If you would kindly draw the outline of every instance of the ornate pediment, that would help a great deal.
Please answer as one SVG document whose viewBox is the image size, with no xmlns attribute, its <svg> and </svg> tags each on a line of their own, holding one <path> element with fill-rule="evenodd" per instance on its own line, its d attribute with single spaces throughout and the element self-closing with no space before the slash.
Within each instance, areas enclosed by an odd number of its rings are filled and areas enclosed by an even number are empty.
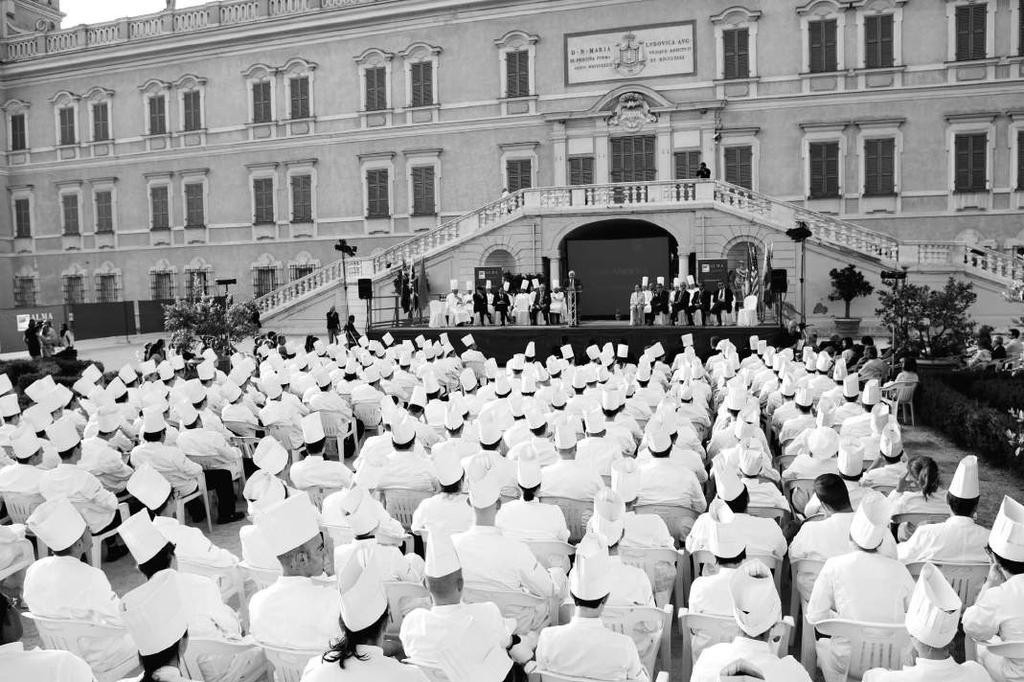
<svg viewBox="0 0 1024 682">
<path fill-rule="evenodd" d="M 646 125 L 658 122 L 658 116 L 651 111 L 651 107 L 645 96 L 638 92 L 629 91 L 619 95 L 612 114 L 608 119 L 608 125 L 612 127 L 618 127 L 633 131 L 638 130 Z"/>
</svg>

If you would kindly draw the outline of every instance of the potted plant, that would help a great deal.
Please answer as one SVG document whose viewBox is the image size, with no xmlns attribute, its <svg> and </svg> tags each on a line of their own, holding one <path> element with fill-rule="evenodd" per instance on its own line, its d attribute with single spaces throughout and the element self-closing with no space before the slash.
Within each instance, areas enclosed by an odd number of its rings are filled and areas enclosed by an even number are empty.
<svg viewBox="0 0 1024 682">
<path fill-rule="evenodd" d="M 229 368 L 227 359 L 233 351 L 233 344 L 256 333 L 257 327 L 254 321 L 255 304 L 252 300 L 227 306 L 223 300 L 210 297 L 205 297 L 192 300 L 178 299 L 172 304 L 164 305 L 164 328 L 170 333 L 169 344 L 175 348 L 188 348 L 197 352 L 204 346 L 213 347 L 220 357 L 220 369 Z"/>
<path fill-rule="evenodd" d="M 919 365 L 938 366 L 956 366 L 972 339 L 976 324 L 967 313 L 977 299 L 972 283 L 959 281 L 951 276 L 941 290 L 933 290 L 927 286 L 907 283 L 900 285 L 894 283 L 890 290 L 882 292 L 879 298 L 881 306 L 876 312 L 883 324 L 893 332 L 893 348 L 897 354 L 912 355 L 919 358 Z"/>
<path fill-rule="evenodd" d="M 832 292 L 829 296 L 829 300 L 836 301 L 842 301 L 846 304 L 844 317 L 835 319 L 836 333 L 842 336 L 857 336 L 862 318 L 852 318 L 850 309 L 852 301 L 857 298 L 867 296 L 873 292 L 874 288 L 854 265 L 850 264 L 841 269 L 832 269 L 829 274 L 832 282 Z"/>
</svg>

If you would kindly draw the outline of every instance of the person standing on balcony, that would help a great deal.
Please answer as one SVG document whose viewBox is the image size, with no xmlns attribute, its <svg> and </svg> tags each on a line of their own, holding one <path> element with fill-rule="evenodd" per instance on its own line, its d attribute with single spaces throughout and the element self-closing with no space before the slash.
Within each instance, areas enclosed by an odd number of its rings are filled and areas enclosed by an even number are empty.
<svg viewBox="0 0 1024 682">
<path fill-rule="evenodd" d="M 710 169 L 705 162 L 701 162 L 699 168 L 697 172 L 697 179 L 711 179 L 712 174 Z"/>
<path fill-rule="evenodd" d="M 334 344 L 338 337 L 341 329 L 340 317 L 334 305 L 332 305 L 326 315 L 326 323 L 329 340 L 327 343 Z"/>
</svg>

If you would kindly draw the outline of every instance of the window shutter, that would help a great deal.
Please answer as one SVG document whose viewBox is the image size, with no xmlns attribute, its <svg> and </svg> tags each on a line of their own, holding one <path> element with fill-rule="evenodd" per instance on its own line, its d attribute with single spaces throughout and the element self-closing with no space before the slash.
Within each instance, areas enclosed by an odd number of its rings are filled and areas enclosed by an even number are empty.
<svg viewBox="0 0 1024 682">
<path fill-rule="evenodd" d="M 828 72 L 837 70 L 837 20 L 827 20 L 822 22 L 822 31 L 823 59 L 824 63 L 823 70 Z"/>
<path fill-rule="evenodd" d="M 1017 190 L 1024 190 L 1024 129 L 1017 132 Z"/>
<path fill-rule="evenodd" d="M 723 32 L 723 52 L 724 60 L 723 77 L 726 79 L 745 78 L 749 76 L 749 32 L 747 28 L 727 30 Z"/>
<path fill-rule="evenodd" d="M 970 185 L 970 171 L 969 167 L 970 159 L 970 149 L 969 145 L 970 139 L 968 135 L 959 135 L 955 137 L 954 151 L 955 173 L 955 191 L 967 191 Z"/>
<path fill-rule="evenodd" d="M 977 4 L 970 7 L 971 11 L 972 54 L 971 59 L 981 59 L 986 58 L 987 3 Z"/>
<path fill-rule="evenodd" d="M 971 138 L 971 189 L 974 191 L 984 191 L 986 188 L 986 169 L 987 135 L 973 135 Z"/>
<path fill-rule="evenodd" d="M 521 97 L 530 95 L 529 72 L 529 53 L 526 49 L 506 53 L 506 96 L 511 97 Z"/>
<path fill-rule="evenodd" d="M 593 157 L 587 156 L 578 156 L 569 158 L 569 181 L 570 185 L 586 185 L 593 184 Z"/>
<path fill-rule="evenodd" d="M 26 131 L 25 125 L 26 119 L 24 114 L 11 115 L 11 136 L 12 134 L 11 147 L 12 151 L 24 150 L 27 146 Z"/>
<path fill-rule="evenodd" d="M 752 148 L 748 146 L 725 147 L 724 156 L 726 182 L 752 190 Z"/>
<path fill-rule="evenodd" d="M 892 66 L 894 63 L 894 20 L 893 15 L 883 15 L 879 17 L 880 31 L 880 61 L 879 66 L 884 67 Z"/>
</svg>

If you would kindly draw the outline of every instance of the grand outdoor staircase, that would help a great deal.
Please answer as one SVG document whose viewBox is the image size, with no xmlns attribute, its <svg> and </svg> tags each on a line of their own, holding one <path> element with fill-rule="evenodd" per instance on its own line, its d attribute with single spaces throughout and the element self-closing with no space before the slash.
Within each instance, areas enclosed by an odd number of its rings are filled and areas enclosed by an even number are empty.
<svg viewBox="0 0 1024 682">
<path fill-rule="evenodd" d="M 804 221 L 813 233 L 808 243 L 840 250 L 851 257 L 865 259 L 886 268 L 905 267 L 972 275 L 1000 289 L 1024 278 L 1024 262 L 1013 256 L 975 245 L 951 241 L 903 241 L 869 228 L 721 181 L 663 181 L 523 189 L 414 236 L 371 257 L 346 260 L 345 276 L 350 284 L 360 277 L 373 279 L 376 290 L 384 279 L 393 277 L 393 265 L 417 262 L 527 216 L 557 215 L 563 213 L 594 214 L 596 219 L 623 208 L 669 210 L 717 209 L 781 233 Z M 343 277 L 341 260 L 331 263 L 302 278 L 292 281 L 256 300 L 263 319 L 271 321 L 286 312 L 340 286 Z M 348 304 L 353 311 L 363 309 L 350 285 Z"/>
</svg>

